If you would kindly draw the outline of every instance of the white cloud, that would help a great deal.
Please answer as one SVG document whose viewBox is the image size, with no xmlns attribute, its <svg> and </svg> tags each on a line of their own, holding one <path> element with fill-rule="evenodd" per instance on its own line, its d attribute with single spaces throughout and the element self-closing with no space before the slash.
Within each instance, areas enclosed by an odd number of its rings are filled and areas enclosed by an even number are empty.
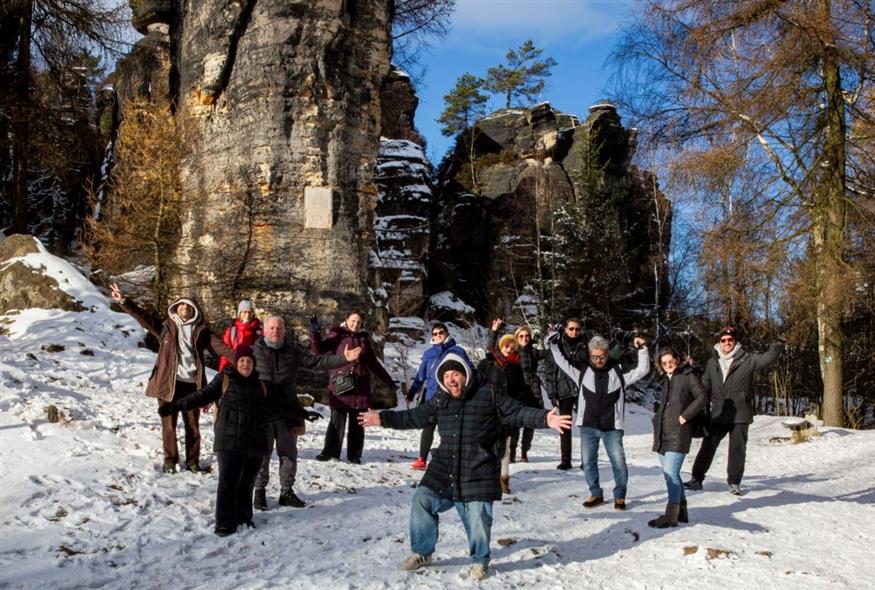
<svg viewBox="0 0 875 590">
<path fill-rule="evenodd" d="M 453 18 L 453 35 L 488 34 L 492 36 L 508 36 L 573 41 L 588 42 L 614 34 L 631 6 L 631 1 L 617 0 L 612 1 L 572 0 L 458 0 Z"/>
</svg>

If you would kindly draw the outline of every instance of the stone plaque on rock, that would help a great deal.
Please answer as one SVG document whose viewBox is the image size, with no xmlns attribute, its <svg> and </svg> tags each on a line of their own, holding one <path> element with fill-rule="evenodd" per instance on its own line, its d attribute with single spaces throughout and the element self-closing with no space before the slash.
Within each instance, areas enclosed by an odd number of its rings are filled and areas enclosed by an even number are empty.
<svg viewBox="0 0 875 590">
<path fill-rule="evenodd" d="M 317 229 L 330 229 L 333 224 L 333 189 L 325 187 L 305 187 L 305 227 Z"/>
</svg>

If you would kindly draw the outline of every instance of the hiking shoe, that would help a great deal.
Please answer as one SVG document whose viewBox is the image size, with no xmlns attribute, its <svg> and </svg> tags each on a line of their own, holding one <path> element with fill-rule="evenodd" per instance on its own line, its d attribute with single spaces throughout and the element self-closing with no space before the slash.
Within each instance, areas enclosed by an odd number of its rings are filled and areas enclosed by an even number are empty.
<svg viewBox="0 0 875 590">
<path fill-rule="evenodd" d="M 163 470 L 162 468 L 163 473 L 168 474 L 172 474 L 176 473 L 176 464 L 171 462 L 165 462 L 163 465 Z"/>
<path fill-rule="evenodd" d="M 605 503 L 604 498 L 600 496 L 590 496 L 587 500 L 582 503 L 585 508 L 592 508 L 601 505 Z"/>
<path fill-rule="evenodd" d="M 742 491 L 739 484 L 729 484 L 728 489 L 729 493 L 733 495 L 740 496 L 742 495 Z"/>
<path fill-rule="evenodd" d="M 556 468 L 560 470 L 569 470 L 573 467 L 572 466 L 570 462 L 563 461 L 558 464 Z"/>
<path fill-rule="evenodd" d="M 402 562 L 400 569 L 407 571 L 412 571 L 424 566 L 429 565 L 432 561 L 432 556 L 425 556 L 414 553 Z"/>
<path fill-rule="evenodd" d="M 206 472 L 205 471 L 200 465 L 195 463 L 195 464 L 186 465 L 186 470 L 189 472 L 197 474 L 202 473 Z"/>
<path fill-rule="evenodd" d="M 703 482 L 694 478 L 691 478 L 683 484 L 685 489 L 696 491 L 701 491 L 703 488 Z"/>
<path fill-rule="evenodd" d="M 415 470 L 425 470 L 427 467 L 427 463 L 424 457 L 418 457 L 416 461 L 411 464 L 411 468 Z"/>
<path fill-rule="evenodd" d="M 614 507 L 615 511 L 624 511 L 626 508 L 626 504 L 624 499 L 622 498 L 616 498 L 614 501 Z"/>
<path fill-rule="evenodd" d="M 214 532 L 217 536 L 221 537 L 225 537 L 235 533 L 237 529 L 228 527 L 216 527 Z"/>
<path fill-rule="evenodd" d="M 524 450 L 522 451 L 521 452 L 521 462 L 526 463 L 530 462 L 529 461 L 527 453 L 528 452 Z"/>
<path fill-rule="evenodd" d="M 319 453 L 315 458 L 315 460 L 319 461 L 324 462 L 331 460 L 333 458 L 328 455 L 324 453 Z"/>
<path fill-rule="evenodd" d="M 362 464 L 362 462 L 361 458 L 348 458 L 348 462 L 351 464 L 355 464 L 360 465 Z"/>
<path fill-rule="evenodd" d="M 466 577 L 471 580 L 478 581 L 482 580 L 488 576 L 489 572 L 488 564 L 481 563 L 474 564 L 468 569 Z"/>
<path fill-rule="evenodd" d="M 279 506 L 289 506 L 297 508 L 301 508 L 306 506 L 306 503 L 297 496 L 292 489 L 287 489 L 282 491 L 279 500 Z"/>
<path fill-rule="evenodd" d="M 253 508 L 260 511 L 264 511 L 267 510 L 266 493 L 265 489 L 255 489 L 253 497 Z"/>
</svg>

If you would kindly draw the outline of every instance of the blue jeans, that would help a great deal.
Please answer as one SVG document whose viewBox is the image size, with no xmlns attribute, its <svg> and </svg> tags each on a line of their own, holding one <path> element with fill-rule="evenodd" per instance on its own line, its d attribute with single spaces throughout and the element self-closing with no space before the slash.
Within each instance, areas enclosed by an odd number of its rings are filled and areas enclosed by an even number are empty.
<svg viewBox="0 0 875 590">
<path fill-rule="evenodd" d="M 667 452 L 663 454 L 658 452 L 659 460 L 663 470 L 663 474 L 666 482 L 668 493 L 668 503 L 674 504 L 678 504 L 685 499 L 685 493 L 680 473 L 686 454 L 677 452 Z"/>
<path fill-rule="evenodd" d="M 612 467 L 614 483 L 613 495 L 615 499 L 625 499 L 628 479 L 628 472 L 623 445 L 623 430 L 617 430 L 605 431 L 589 427 L 580 426 L 581 452 L 584 474 L 592 496 L 605 497 L 599 483 L 598 454 L 599 441 L 602 440 Z"/>
<path fill-rule="evenodd" d="M 479 501 L 457 502 L 450 498 L 438 494 L 424 486 L 419 486 L 413 498 L 410 517 L 410 535 L 412 552 L 429 557 L 434 551 L 438 538 L 439 514 L 455 507 L 462 521 L 468 540 L 470 558 L 475 563 L 488 563 L 490 559 L 490 550 L 491 528 L 493 521 L 493 509 L 492 502 Z"/>
</svg>

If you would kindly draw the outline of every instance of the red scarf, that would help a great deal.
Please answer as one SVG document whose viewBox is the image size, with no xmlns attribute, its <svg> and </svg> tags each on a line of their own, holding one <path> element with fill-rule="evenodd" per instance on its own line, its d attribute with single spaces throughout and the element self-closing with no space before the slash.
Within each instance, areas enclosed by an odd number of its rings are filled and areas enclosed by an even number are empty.
<svg viewBox="0 0 875 590">
<path fill-rule="evenodd" d="M 497 349 L 493 349 L 493 355 L 495 359 L 496 364 L 500 367 L 504 367 L 508 365 L 520 365 L 520 356 L 518 352 L 514 352 L 507 356 L 505 356 Z"/>
</svg>

